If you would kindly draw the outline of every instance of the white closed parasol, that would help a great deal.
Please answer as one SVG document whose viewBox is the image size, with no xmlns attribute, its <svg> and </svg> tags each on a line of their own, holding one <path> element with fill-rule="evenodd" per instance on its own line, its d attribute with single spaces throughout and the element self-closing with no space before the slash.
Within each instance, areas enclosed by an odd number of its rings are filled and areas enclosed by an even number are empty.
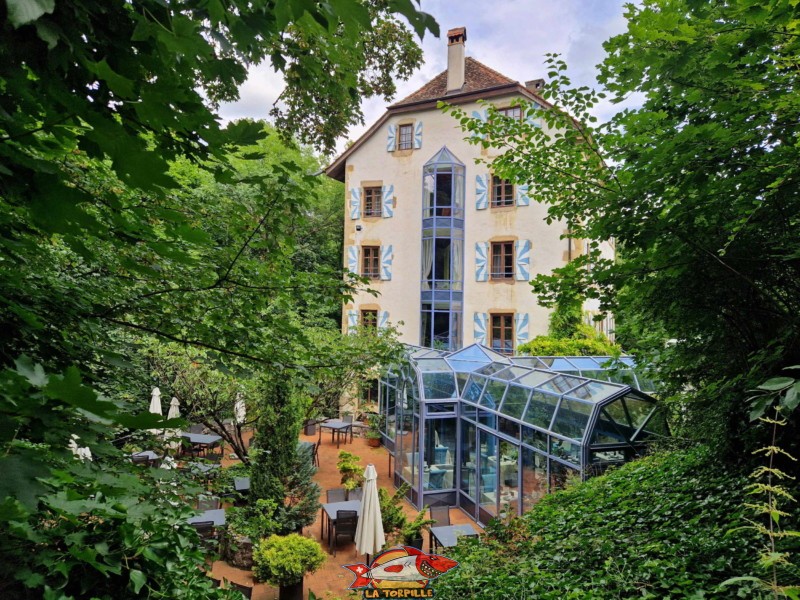
<svg viewBox="0 0 800 600">
<path fill-rule="evenodd" d="M 360 512 L 355 538 L 356 549 L 360 553 L 373 556 L 382 549 L 386 541 L 383 526 L 378 494 L 377 479 L 378 475 L 374 465 L 370 464 L 366 468 L 364 474 L 364 480 Z"/>
</svg>

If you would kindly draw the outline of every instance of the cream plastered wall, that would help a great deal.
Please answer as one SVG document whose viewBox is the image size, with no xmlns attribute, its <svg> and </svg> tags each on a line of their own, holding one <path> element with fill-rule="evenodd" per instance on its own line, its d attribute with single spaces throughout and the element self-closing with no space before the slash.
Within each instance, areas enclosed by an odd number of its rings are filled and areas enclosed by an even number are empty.
<svg viewBox="0 0 800 600">
<path fill-rule="evenodd" d="M 416 344 L 420 343 L 420 278 L 422 211 L 422 166 L 445 145 L 465 166 L 465 217 L 463 345 L 475 342 L 473 319 L 474 313 L 508 312 L 529 313 L 529 338 L 547 333 L 549 310 L 539 307 L 527 281 L 498 282 L 477 282 L 475 275 L 475 243 L 505 240 L 531 240 L 530 275 L 549 272 L 566 263 L 570 252 L 569 240 L 559 238 L 567 230 L 563 223 L 546 224 L 546 206 L 537 202 L 532 190 L 530 206 L 476 209 L 476 176 L 490 173 L 487 165 L 474 163 L 476 158 L 491 158 L 483 149 L 467 142 L 454 119 L 435 108 L 402 115 L 394 115 L 347 159 L 345 185 L 345 249 L 344 264 L 347 265 L 347 245 L 393 245 L 392 281 L 374 281 L 372 287 L 381 293 L 377 298 L 363 292 L 356 295 L 353 302 L 345 306 L 343 322 L 347 326 L 347 311 L 375 305 L 388 312 L 390 323 L 397 325 L 403 342 Z M 392 218 L 349 218 L 350 190 L 365 185 L 394 185 L 395 208 Z M 387 130 L 389 125 L 416 124 L 421 120 L 423 125 L 421 149 L 387 152 Z M 497 107 L 508 106 L 514 96 L 492 100 Z M 582 244 L 573 239 L 571 252 L 573 257 L 582 251 Z M 461 105 L 469 113 L 483 108 L 476 104 Z M 356 231 L 356 225 L 361 225 L 361 232 Z"/>
</svg>

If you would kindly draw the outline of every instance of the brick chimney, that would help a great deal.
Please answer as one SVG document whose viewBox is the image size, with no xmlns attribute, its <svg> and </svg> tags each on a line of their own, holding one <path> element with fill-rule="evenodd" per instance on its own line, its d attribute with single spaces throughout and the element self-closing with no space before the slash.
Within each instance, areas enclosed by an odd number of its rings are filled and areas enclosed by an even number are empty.
<svg viewBox="0 0 800 600">
<path fill-rule="evenodd" d="M 525 82 L 525 87 L 530 91 L 539 94 L 543 89 L 545 85 L 545 79 L 539 78 L 541 79 L 537 79 Z"/>
<path fill-rule="evenodd" d="M 467 36 L 465 27 L 458 27 L 448 31 L 447 35 L 448 39 L 448 59 L 447 82 L 447 93 L 452 93 L 460 91 L 464 85 L 465 81 L 465 44 Z"/>
</svg>

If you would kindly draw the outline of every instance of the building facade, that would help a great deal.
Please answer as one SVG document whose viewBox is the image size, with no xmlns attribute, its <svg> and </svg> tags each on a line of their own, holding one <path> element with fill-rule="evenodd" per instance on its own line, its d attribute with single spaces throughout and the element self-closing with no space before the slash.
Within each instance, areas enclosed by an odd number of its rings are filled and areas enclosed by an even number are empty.
<svg viewBox="0 0 800 600">
<path fill-rule="evenodd" d="M 448 69 L 408 97 L 389 107 L 384 115 L 327 169 L 327 175 L 345 183 L 345 264 L 350 271 L 369 277 L 378 297 L 362 292 L 343 308 L 345 331 L 357 325 L 396 326 L 404 343 L 452 351 L 474 343 L 482 344 L 507 355 L 533 336 L 547 334 L 549 311 L 538 305 L 528 282 L 536 274 L 550 272 L 583 252 L 584 242 L 566 237 L 565 223 L 546 223 L 547 206 L 537 201 L 530 189 L 493 176 L 486 164 L 476 164 L 476 159 L 492 159 L 491 151 L 470 143 L 454 118 L 436 107 L 439 101 L 449 102 L 480 118 L 486 118 L 486 109 L 478 101 L 487 101 L 510 117 L 531 119 L 535 126 L 546 125 L 512 102 L 520 98 L 545 111 L 552 107 L 537 94 L 544 81 L 536 80 L 522 85 L 465 55 L 466 29 L 460 28 L 448 31 Z"/>
</svg>

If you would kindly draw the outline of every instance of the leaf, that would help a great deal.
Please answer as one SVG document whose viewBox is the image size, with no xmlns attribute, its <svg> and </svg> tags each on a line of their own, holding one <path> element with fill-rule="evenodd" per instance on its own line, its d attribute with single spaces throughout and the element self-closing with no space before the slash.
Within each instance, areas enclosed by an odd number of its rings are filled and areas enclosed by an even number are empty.
<svg viewBox="0 0 800 600">
<path fill-rule="evenodd" d="M 55 5 L 55 0 L 6 0 L 8 18 L 12 25 L 15 29 L 21 26 L 32 22 L 38 19 L 44 14 L 50 14 L 54 11 Z"/>
<path fill-rule="evenodd" d="M 130 580 L 133 585 L 135 595 L 138 594 L 143 586 L 146 584 L 147 578 L 145 574 L 141 571 L 133 568 L 130 572 Z"/>
<path fill-rule="evenodd" d="M 795 379 L 788 377 L 777 377 L 769 379 L 756 388 L 769 391 L 780 391 L 790 386 L 795 383 Z"/>
<path fill-rule="evenodd" d="M 786 393 L 781 400 L 781 405 L 789 411 L 795 410 L 800 402 L 800 381 L 797 381 L 792 387 L 788 389 Z"/>
<path fill-rule="evenodd" d="M 24 355 L 14 361 L 18 373 L 24 377 L 34 386 L 39 388 L 45 386 L 48 379 L 43 368 L 39 363 L 34 365 L 29 357 Z"/>
</svg>

